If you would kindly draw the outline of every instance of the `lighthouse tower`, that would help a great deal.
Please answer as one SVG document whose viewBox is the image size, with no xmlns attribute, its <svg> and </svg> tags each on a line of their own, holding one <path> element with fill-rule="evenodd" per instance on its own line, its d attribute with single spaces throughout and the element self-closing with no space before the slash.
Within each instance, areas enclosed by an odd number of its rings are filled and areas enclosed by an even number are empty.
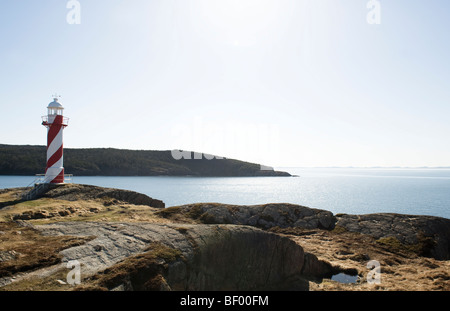
<svg viewBox="0 0 450 311">
<path fill-rule="evenodd" d="M 63 117 L 63 107 L 59 102 L 59 98 L 55 94 L 54 101 L 48 105 L 48 114 L 42 117 L 43 122 L 42 123 L 47 129 L 47 162 L 44 183 L 54 183 L 52 184 L 64 183 L 63 151 L 63 131 L 66 126 L 68 126 L 68 118 Z"/>
</svg>

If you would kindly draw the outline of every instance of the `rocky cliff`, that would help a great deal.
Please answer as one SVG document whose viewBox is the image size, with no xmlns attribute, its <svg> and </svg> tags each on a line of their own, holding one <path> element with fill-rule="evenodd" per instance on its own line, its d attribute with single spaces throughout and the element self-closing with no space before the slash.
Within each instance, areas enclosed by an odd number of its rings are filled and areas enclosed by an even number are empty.
<svg viewBox="0 0 450 311">
<path fill-rule="evenodd" d="M 314 268 L 323 264 L 314 256 L 306 257 L 302 247 L 287 238 L 251 227 L 231 225 L 166 225 L 142 223 L 94 223 L 65 222 L 34 227 L 45 235 L 58 236 L 97 236 L 86 244 L 61 251 L 64 261 L 77 260 L 83 263 L 86 268 L 84 272 L 96 276 L 84 281 L 84 288 L 113 290 L 114 289 L 145 290 L 152 289 L 175 290 L 270 290 L 289 289 L 304 290 L 309 288 L 305 277 L 322 277 Z M 136 261 L 144 266 L 143 270 L 136 270 Z M 141 274 L 148 274 L 144 281 Z"/>
<path fill-rule="evenodd" d="M 299 227 L 307 229 L 316 228 L 320 228 L 330 230 L 334 228 L 336 220 L 332 213 L 328 211 L 290 204 L 271 204 L 248 206 L 207 203 L 199 203 L 167 208 L 157 213 L 163 217 L 174 218 L 178 220 L 187 219 L 190 221 L 197 220 L 203 223 L 210 223 L 232 224 L 256 226 L 260 228 L 267 229 L 274 227 Z"/>
<path fill-rule="evenodd" d="M 415 251 L 419 254 L 423 256 L 435 258 L 441 260 L 450 260 L 450 220 L 445 218 L 429 216 L 406 215 L 386 213 L 380 214 L 356 215 L 341 214 L 337 215 L 337 221 L 336 225 L 351 232 L 357 232 L 369 235 L 377 239 L 381 243 L 390 244 L 393 246 L 402 246 Z"/>
<path fill-rule="evenodd" d="M 335 215 L 328 211 L 290 204 L 271 204 L 244 206 L 209 203 L 201 203 L 165 208 L 163 202 L 132 191 L 73 184 L 54 187 L 38 200 L 20 201 L 20 195 L 25 189 L 9 189 L 0 191 L 0 290 L 272 290 L 383 289 L 450 289 L 450 268 L 449 235 L 450 220 L 437 217 L 390 214 L 350 215 L 341 214 Z M 383 268 L 383 284 L 375 288 L 365 281 L 368 273 L 366 265 L 369 260 L 378 260 Z M 65 281 L 69 271 L 65 264 L 74 260 L 81 264 L 82 281 L 80 285 L 73 287 Z M 327 280 L 339 272 L 345 272 L 358 276 L 358 284 L 343 285 Z"/>
<path fill-rule="evenodd" d="M 342 214 L 334 215 L 328 211 L 290 204 L 283 203 L 248 206 L 241 206 L 221 204 L 199 203 L 168 208 L 157 212 L 160 216 L 181 221 L 190 221 L 194 220 L 202 223 L 250 225 L 265 229 L 277 227 L 282 228 L 317 229 L 333 230 L 336 226 L 340 229 L 364 234 L 374 237 L 381 243 L 392 243 L 415 251 L 421 255 L 442 260 L 450 260 L 450 220 L 441 217 L 409 215 L 383 213 L 364 215 L 352 215 Z"/>
</svg>

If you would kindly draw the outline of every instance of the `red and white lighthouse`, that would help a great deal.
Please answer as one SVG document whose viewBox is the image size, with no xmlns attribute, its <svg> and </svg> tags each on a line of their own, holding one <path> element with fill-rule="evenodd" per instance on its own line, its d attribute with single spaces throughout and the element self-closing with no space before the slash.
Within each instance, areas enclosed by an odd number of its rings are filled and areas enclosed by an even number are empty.
<svg viewBox="0 0 450 311">
<path fill-rule="evenodd" d="M 43 122 L 42 123 L 47 129 L 47 162 L 44 183 L 64 183 L 63 151 L 63 131 L 66 126 L 68 126 L 68 118 L 63 117 L 63 107 L 59 102 L 58 96 L 54 96 L 54 101 L 48 105 L 48 115 L 42 117 Z"/>
</svg>

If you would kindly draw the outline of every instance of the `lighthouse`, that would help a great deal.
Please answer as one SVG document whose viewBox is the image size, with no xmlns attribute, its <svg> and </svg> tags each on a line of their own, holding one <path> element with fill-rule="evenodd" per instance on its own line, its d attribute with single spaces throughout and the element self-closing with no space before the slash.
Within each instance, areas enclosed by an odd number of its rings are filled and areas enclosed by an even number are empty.
<svg viewBox="0 0 450 311">
<path fill-rule="evenodd" d="M 50 183 L 55 184 L 64 183 L 63 151 L 63 131 L 66 126 L 68 126 L 68 118 L 63 117 L 63 106 L 59 102 L 59 98 L 55 95 L 53 101 L 47 107 L 48 111 L 47 115 L 42 117 L 42 123 L 47 129 L 47 160 L 44 183 Z"/>
</svg>

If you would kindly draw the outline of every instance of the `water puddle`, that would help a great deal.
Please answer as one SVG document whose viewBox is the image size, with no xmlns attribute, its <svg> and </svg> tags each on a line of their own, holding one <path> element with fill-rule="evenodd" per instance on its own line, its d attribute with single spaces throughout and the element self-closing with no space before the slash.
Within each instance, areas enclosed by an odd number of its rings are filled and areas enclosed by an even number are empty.
<svg viewBox="0 0 450 311">
<path fill-rule="evenodd" d="M 352 275 L 344 273 L 338 273 L 340 274 L 336 274 L 331 277 L 331 280 L 336 281 L 342 283 L 349 284 L 356 283 L 358 279 L 358 275 Z"/>
</svg>

